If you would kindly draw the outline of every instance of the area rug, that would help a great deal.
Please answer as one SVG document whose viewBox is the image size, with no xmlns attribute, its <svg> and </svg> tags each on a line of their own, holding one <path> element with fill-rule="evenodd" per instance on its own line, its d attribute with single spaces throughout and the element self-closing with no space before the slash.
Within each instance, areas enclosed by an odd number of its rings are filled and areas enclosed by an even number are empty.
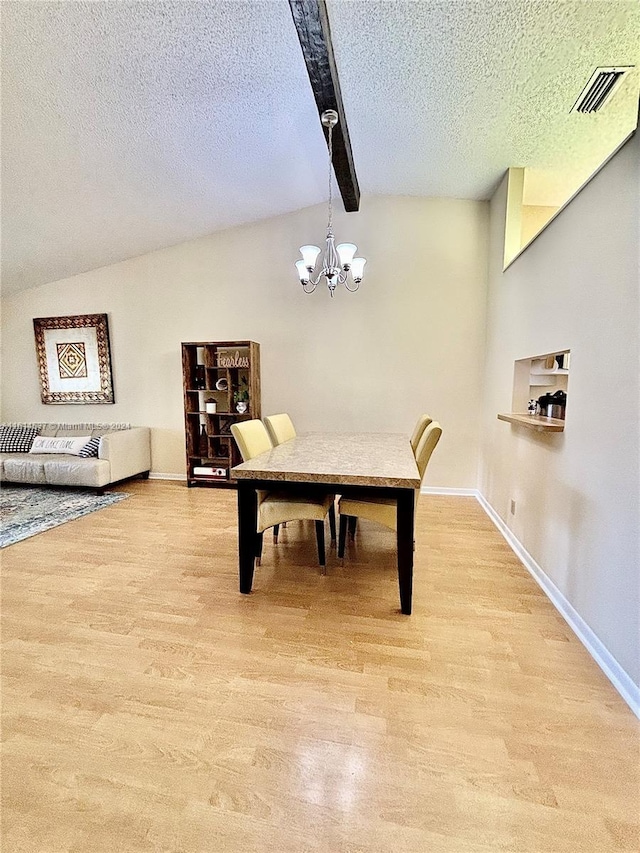
<svg viewBox="0 0 640 853">
<path fill-rule="evenodd" d="M 44 488 L 24 486 L 3 485 L 0 491 L 0 549 L 8 546 L 54 527 L 114 504 L 128 497 L 125 493 L 113 492 L 100 496 L 90 491 L 65 489 L 52 487 Z"/>
</svg>

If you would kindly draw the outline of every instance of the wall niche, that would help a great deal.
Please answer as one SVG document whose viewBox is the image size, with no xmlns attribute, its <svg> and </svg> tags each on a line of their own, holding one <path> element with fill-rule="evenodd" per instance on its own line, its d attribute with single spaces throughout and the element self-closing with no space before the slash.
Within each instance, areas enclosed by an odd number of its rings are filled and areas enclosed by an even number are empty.
<svg viewBox="0 0 640 853">
<path fill-rule="evenodd" d="M 570 350 L 566 349 L 516 360 L 514 364 L 514 376 L 511 412 L 497 415 L 500 420 L 547 432 L 563 432 L 568 398 L 568 383 L 570 368 Z"/>
</svg>

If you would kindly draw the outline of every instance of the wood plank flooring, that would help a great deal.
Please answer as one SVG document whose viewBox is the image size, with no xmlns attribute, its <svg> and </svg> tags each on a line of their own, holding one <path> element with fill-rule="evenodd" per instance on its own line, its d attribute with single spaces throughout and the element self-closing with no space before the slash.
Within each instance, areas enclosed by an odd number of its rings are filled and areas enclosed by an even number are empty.
<svg viewBox="0 0 640 853">
<path fill-rule="evenodd" d="M 639 850 L 639 726 L 628 708 L 509 549 L 473 498 L 423 496 L 419 504 L 413 616 L 399 615 L 393 533 L 363 521 L 342 568 L 331 551 L 326 577 L 317 568 L 312 525 L 289 524 L 275 549 L 268 538 L 251 597 L 237 593 L 236 493 L 153 482 L 125 484 L 128 500 L 5 549 L 2 556 L 3 574 L 3 853 L 221 853 L 494 853 L 602 853 Z"/>
</svg>

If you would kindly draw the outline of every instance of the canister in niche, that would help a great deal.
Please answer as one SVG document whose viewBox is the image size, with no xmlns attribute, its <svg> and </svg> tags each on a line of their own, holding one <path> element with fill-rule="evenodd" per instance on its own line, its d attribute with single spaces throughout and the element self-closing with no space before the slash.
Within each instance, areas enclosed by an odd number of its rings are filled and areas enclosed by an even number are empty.
<svg viewBox="0 0 640 853">
<path fill-rule="evenodd" d="M 558 419 L 565 419 L 566 405 L 567 394 L 563 391 L 558 391 L 553 394 L 545 394 L 538 399 L 538 403 L 540 407 L 541 414 Z"/>
</svg>

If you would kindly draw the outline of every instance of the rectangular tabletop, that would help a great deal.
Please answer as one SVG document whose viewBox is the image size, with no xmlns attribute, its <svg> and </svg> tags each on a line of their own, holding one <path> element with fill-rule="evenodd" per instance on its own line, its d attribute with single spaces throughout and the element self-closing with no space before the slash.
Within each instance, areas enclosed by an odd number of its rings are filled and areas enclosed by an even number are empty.
<svg viewBox="0 0 640 853">
<path fill-rule="evenodd" d="M 416 489 L 420 487 L 420 478 L 413 452 L 407 436 L 402 434 L 342 433 L 307 433 L 298 436 L 232 469 L 231 476 L 237 479 L 266 480 L 289 482 L 329 483 L 343 485 Z"/>
</svg>

